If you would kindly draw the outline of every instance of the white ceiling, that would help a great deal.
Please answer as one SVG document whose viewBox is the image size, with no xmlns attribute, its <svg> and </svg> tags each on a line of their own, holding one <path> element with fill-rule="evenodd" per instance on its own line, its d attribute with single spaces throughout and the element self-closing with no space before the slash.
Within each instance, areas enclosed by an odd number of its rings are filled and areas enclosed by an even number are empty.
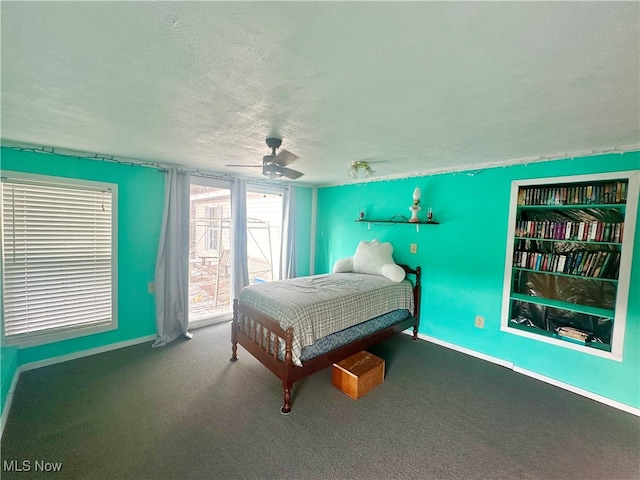
<svg viewBox="0 0 640 480">
<path fill-rule="evenodd" d="M 345 183 L 348 166 L 354 160 L 369 161 L 380 178 L 464 169 L 611 150 L 635 149 L 640 143 L 640 4 L 636 2 L 406 2 L 1 2 L 2 141 L 32 144 L 168 164 L 177 164 L 209 171 L 260 175 L 260 169 L 227 169 L 227 163 L 258 164 L 269 151 L 264 142 L 266 136 L 282 136 L 283 147 L 301 157 L 292 167 L 306 174 L 297 181 L 316 185 Z"/>
</svg>

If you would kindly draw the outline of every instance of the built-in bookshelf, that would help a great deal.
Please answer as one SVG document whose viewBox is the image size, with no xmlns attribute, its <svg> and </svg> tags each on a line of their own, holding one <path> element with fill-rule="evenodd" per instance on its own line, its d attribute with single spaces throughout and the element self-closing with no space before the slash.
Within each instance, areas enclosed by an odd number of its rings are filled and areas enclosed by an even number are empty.
<svg viewBox="0 0 640 480">
<path fill-rule="evenodd" d="M 640 171 L 616 173 L 517 181 L 512 183 L 503 301 L 502 330 L 565 347 L 621 360 L 624 336 L 637 207 Z"/>
</svg>

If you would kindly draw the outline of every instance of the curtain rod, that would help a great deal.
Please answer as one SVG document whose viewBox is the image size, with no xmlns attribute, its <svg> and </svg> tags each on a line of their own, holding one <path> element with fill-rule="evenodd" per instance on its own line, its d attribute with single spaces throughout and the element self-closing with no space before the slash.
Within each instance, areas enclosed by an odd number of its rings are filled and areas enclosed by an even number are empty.
<svg viewBox="0 0 640 480">
<path fill-rule="evenodd" d="M 236 176 L 228 174 L 219 174 L 202 171 L 199 168 L 193 169 L 178 165 L 169 165 L 156 162 L 147 162 L 132 160 L 127 160 L 110 155 L 106 155 L 77 152 L 67 149 L 40 146 L 13 144 L 4 142 L 1 147 L 24 152 L 49 154 L 84 160 L 96 160 L 108 163 L 114 163 L 122 165 L 135 166 L 157 169 L 160 173 L 165 173 L 172 167 L 196 177 L 207 178 L 219 180 L 232 181 L 237 178 L 241 178 L 252 184 L 261 184 L 270 186 L 289 187 L 288 183 L 278 180 L 276 182 L 254 177 Z"/>
<path fill-rule="evenodd" d="M 53 147 L 35 146 L 27 146 L 7 144 L 2 144 L 2 148 L 6 148 L 23 152 L 40 153 L 55 155 L 78 159 L 82 159 L 97 160 L 109 163 L 114 163 L 123 165 L 147 167 L 150 168 L 155 168 L 159 170 L 167 169 L 168 167 L 156 162 L 146 162 L 130 160 L 126 160 L 113 156 L 87 153 L 75 152 L 65 149 L 58 149 Z"/>
</svg>

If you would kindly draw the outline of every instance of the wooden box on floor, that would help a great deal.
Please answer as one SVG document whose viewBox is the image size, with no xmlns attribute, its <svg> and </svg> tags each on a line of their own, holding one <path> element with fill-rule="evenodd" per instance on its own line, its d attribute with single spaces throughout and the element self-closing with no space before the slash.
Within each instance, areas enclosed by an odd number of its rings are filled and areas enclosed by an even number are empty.
<svg viewBox="0 0 640 480">
<path fill-rule="evenodd" d="M 332 384 L 353 399 L 358 399 L 370 391 L 384 380 L 384 376 L 385 364 L 383 359 L 377 357 L 366 351 L 362 351 L 342 361 L 333 365 L 332 376 Z"/>
</svg>

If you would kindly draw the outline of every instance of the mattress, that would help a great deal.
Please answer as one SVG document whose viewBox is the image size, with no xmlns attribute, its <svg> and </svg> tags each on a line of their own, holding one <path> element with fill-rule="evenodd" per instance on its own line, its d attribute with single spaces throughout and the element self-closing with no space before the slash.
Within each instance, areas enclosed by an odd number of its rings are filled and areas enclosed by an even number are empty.
<svg viewBox="0 0 640 480">
<path fill-rule="evenodd" d="M 303 347 L 300 358 L 301 362 L 308 360 L 353 342 L 375 332 L 391 326 L 411 316 L 411 313 L 405 309 L 399 309 L 394 311 L 380 316 L 326 336 L 320 339 L 312 345 Z"/>
<path fill-rule="evenodd" d="M 294 334 L 292 350 L 294 364 L 301 365 L 302 348 L 315 344 L 321 338 L 397 310 L 407 310 L 411 316 L 414 310 L 413 285 L 407 280 L 394 282 L 382 276 L 352 273 L 336 273 L 290 279 L 253 285 L 243 288 L 239 299 L 240 304 L 249 306 L 261 313 L 277 321 L 284 330 L 292 328 Z"/>
</svg>

